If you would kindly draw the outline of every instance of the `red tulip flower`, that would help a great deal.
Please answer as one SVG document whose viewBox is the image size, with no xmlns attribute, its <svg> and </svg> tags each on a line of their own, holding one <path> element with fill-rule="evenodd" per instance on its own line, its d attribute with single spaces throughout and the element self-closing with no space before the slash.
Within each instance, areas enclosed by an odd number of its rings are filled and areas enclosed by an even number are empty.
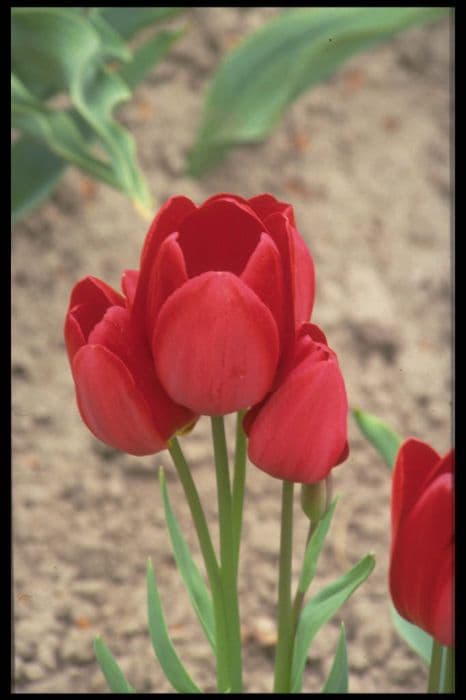
<svg viewBox="0 0 466 700">
<path fill-rule="evenodd" d="M 266 194 L 247 200 L 229 193 L 212 196 L 198 208 L 186 197 L 172 197 L 161 209 L 149 230 L 142 253 L 140 271 L 134 302 L 134 313 L 139 324 L 144 325 L 151 347 L 158 379 L 172 400 L 197 414 L 220 415 L 246 408 L 262 400 L 272 387 L 277 370 L 293 344 L 297 327 L 310 316 L 314 299 L 314 271 L 312 259 L 295 226 L 292 207 Z"/>
<path fill-rule="evenodd" d="M 293 353 L 288 364 L 283 369 L 274 391 L 259 405 L 253 408 L 245 417 L 244 425 L 249 437 L 249 458 L 257 466 L 275 477 L 295 482 L 314 483 L 325 479 L 332 468 L 346 459 L 348 455 L 347 430 L 348 404 L 344 381 L 340 371 L 336 355 L 328 346 L 323 332 L 313 324 L 303 324 L 298 334 Z"/>
<path fill-rule="evenodd" d="M 397 455 L 393 474 L 391 515 L 392 525 L 391 555 L 389 577 L 390 590 L 393 603 L 401 616 L 425 630 L 440 643 L 449 646 L 453 645 L 453 591 L 454 557 L 453 488 L 454 453 L 451 449 L 443 458 L 427 444 L 416 439 L 410 438 L 401 445 Z"/>
<path fill-rule="evenodd" d="M 88 277 L 77 284 L 72 293 L 65 325 L 65 335 L 81 417 L 96 436 L 108 444 L 135 455 L 151 454 L 164 448 L 173 434 L 194 420 L 197 414 L 219 415 L 250 407 L 263 399 L 273 387 L 277 373 L 292 352 L 297 328 L 310 317 L 314 299 L 314 269 L 311 256 L 295 226 L 292 207 L 267 194 L 248 199 L 221 193 L 210 198 L 199 207 L 185 197 L 173 197 L 160 209 L 149 230 L 142 250 L 140 271 L 126 270 L 122 282 L 124 297 L 96 278 Z"/>
</svg>

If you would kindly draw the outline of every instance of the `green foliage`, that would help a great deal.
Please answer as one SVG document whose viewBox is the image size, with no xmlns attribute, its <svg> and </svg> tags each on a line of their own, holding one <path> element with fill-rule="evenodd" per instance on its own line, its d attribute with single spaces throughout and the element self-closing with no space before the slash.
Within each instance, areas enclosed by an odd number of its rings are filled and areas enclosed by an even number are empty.
<svg viewBox="0 0 466 700">
<path fill-rule="evenodd" d="M 192 679 L 180 660 L 170 638 L 165 619 L 152 565 L 149 560 L 147 568 L 147 585 L 149 629 L 153 648 L 166 677 L 174 688 L 181 693 L 200 693 L 201 691 Z"/>
<path fill-rule="evenodd" d="M 112 692 L 117 693 L 133 693 L 135 692 L 126 679 L 118 664 L 110 651 L 101 638 L 98 635 L 94 641 L 94 650 L 96 657 L 98 663 Z"/>
<path fill-rule="evenodd" d="M 349 571 L 334 582 L 326 587 L 310 600 L 303 609 L 299 621 L 294 646 L 291 676 L 291 693 L 301 693 L 303 673 L 305 668 L 309 648 L 312 641 L 319 630 L 338 610 L 357 588 L 371 573 L 375 565 L 374 555 L 368 554 Z"/>
<path fill-rule="evenodd" d="M 51 7 L 28 8 L 17 7 L 12 10 L 12 120 L 14 129 L 23 136 L 12 144 L 12 215 L 14 220 L 28 212 L 50 193 L 67 164 L 72 164 L 91 176 L 123 192 L 142 210 L 152 209 L 152 199 L 146 182 L 138 164 L 134 138 L 113 116 L 116 108 L 131 97 L 131 91 L 163 57 L 181 34 L 180 30 L 164 30 L 150 36 L 133 51 L 127 43 L 139 30 L 181 12 L 183 8 L 81 8 Z M 65 106 L 57 108 L 57 101 Z"/>
<path fill-rule="evenodd" d="M 211 596 L 201 575 L 191 555 L 187 544 L 183 536 L 170 502 L 164 473 L 162 468 L 159 469 L 159 477 L 165 513 L 165 517 L 178 569 L 188 591 L 191 602 L 210 644 L 215 654 L 215 621 Z"/>
<path fill-rule="evenodd" d="M 333 663 L 326 681 L 322 689 L 322 693 L 348 693 L 348 665 L 346 639 L 345 628 L 342 622 L 341 627 L 340 635 Z"/>
<path fill-rule="evenodd" d="M 402 440 L 399 436 L 377 417 L 371 414 L 354 408 L 352 412 L 358 426 L 363 434 L 375 448 L 385 461 L 388 467 L 392 469 L 394 464 L 395 458 Z"/>
<path fill-rule="evenodd" d="M 208 90 L 200 126 L 194 146 L 188 157 L 188 172 L 197 178 L 223 158 L 226 151 L 233 145 L 261 141 L 277 123 L 290 104 L 307 89 L 329 76 L 350 56 L 410 26 L 440 18 L 449 8 L 393 7 L 325 7 L 321 8 L 303 8 L 287 10 L 248 37 L 236 48 L 227 54 L 215 74 Z"/>
<path fill-rule="evenodd" d="M 307 545 L 298 585 L 298 590 L 305 595 L 309 587 L 316 572 L 318 559 L 324 545 L 325 541 L 335 509 L 339 497 L 336 497 L 322 518 L 318 523 Z"/>
</svg>

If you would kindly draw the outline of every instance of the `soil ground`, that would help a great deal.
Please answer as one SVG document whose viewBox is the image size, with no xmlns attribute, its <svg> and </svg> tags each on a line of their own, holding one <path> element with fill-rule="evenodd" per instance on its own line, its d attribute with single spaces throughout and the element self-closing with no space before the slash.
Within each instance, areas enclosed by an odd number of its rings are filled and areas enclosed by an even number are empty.
<svg viewBox="0 0 466 700">
<path fill-rule="evenodd" d="M 249 196 L 268 191 L 294 205 L 298 226 L 316 260 L 317 294 L 313 320 L 323 327 L 341 362 L 351 404 L 377 414 L 403 436 L 414 435 L 431 443 L 441 454 L 451 446 L 452 378 L 452 302 L 450 214 L 451 30 L 448 19 L 407 31 L 346 63 L 335 76 L 298 99 L 269 139 L 259 145 L 234 149 L 219 167 L 196 182 L 183 174 L 184 158 L 194 139 L 205 89 L 222 54 L 235 42 L 276 14 L 278 8 L 195 8 L 173 24 L 189 23 L 189 30 L 119 114 L 135 135 L 142 167 L 160 204 L 173 194 L 185 194 L 199 203 L 218 190 Z M 93 656 L 92 640 L 98 632 L 109 645 L 133 686 L 139 691 L 162 692 L 170 689 L 152 652 L 147 629 L 145 567 L 150 555 L 158 576 L 168 624 L 181 656 L 201 687 L 213 692 L 216 672 L 173 562 L 156 475 L 158 465 L 164 465 L 175 508 L 199 564 L 198 548 L 177 478 L 167 453 L 139 459 L 107 449 L 88 432 L 79 417 L 61 330 L 72 285 L 87 273 L 100 277 L 118 289 L 122 269 L 136 267 L 147 227 L 123 196 L 69 169 L 52 198 L 13 229 L 13 423 L 14 687 L 17 692 L 107 693 L 107 686 Z M 319 691 L 333 659 L 340 621 L 345 621 L 348 638 L 351 692 L 424 692 L 427 669 L 397 636 L 390 622 L 387 589 L 390 476 L 381 459 L 349 419 L 351 458 L 334 472 L 334 490 L 341 496 L 313 590 L 337 577 L 370 550 L 378 560 L 373 574 L 314 640 L 305 676 L 304 691 Z M 245 682 L 248 693 L 271 690 L 279 528 L 280 483 L 249 465 L 240 576 L 241 610 L 245 641 Z M 216 535 L 216 513 L 208 419 L 202 419 L 193 433 L 181 440 Z M 296 581 L 307 528 L 297 501 L 293 568 Z"/>
</svg>

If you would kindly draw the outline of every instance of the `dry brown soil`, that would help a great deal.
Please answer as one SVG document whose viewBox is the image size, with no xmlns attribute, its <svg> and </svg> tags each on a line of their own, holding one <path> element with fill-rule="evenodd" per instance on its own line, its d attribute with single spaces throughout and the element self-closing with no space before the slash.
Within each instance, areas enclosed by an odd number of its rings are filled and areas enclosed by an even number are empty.
<svg viewBox="0 0 466 700">
<path fill-rule="evenodd" d="M 193 140 L 206 85 L 225 49 L 279 11 L 275 8 L 195 8 L 173 24 L 189 23 L 189 31 L 121 111 L 121 117 L 136 136 L 142 166 L 159 204 L 173 194 L 186 194 L 199 203 L 218 190 L 250 196 L 266 191 L 294 204 L 299 229 L 308 242 L 317 266 L 317 295 L 313 320 L 322 326 L 341 361 L 351 404 L 379 415 L 403 436 L 416 435 L 444 453 L 451 445 L 451 333 L 450 132 L 451 126 L 450 49 L 451 31 L 448 19 L 410 30 L 350 61 L 330 80 L 301 97 L 269 139 L 258 146 L 236 148 L 220 166 L 197 182 L 182 174 L 185 155 Z M 17 692 L 108 692 L 93 655 L 92 640 L 99 632 L 110 646 L 131 683 L 138 691 L 161 692 L 170 689 L 151 650 L 146 621 L 145 564 L 151 555 L 158 576 L 170 630 L 182 658 L 203 688 L 213 692 L 215 674 L 212 659 L 173 563 L 156 475 L 158 465 L 165 466 L 174 505 L 199 563 L 199 549 L 169 454 L 138 459 L 106 448 L 88 432 L 79 417 L 61 333 L 71 285 L 89 273 L 118 287 L 122 269 L 136 267 L 147 226 L 123 196 L 70 170 L 50 200 L 16 226 L 12 232 L 13 384 L 14 686 Z M 335 578 L 370 550 L 377 556 L 376 570 L 312 644 L 303 690 L 319 691 L 330 665 L 342 619 L 348 634 L 351 692 L 422 692 L 426 685 L 426 668 L 396 635 L 390 623 L 386 582 L 389 546 L 389 473 L 377 453 L 364 441 L 350 417 L 351 458 L 334 472 L 335 491 L 341 495 L 314 589 Z M 273 665 L 273 624 L 276 602 L 280 483 L 249 465 L 240 582 L 246 688 L 248 692 L 270 691 Z M 208 419 L 202 419 L 191 436 L 181 439 L 216 536 L 216 506 Z M 307 527 L 296 501 L 295 582 Z"/>
</svg>

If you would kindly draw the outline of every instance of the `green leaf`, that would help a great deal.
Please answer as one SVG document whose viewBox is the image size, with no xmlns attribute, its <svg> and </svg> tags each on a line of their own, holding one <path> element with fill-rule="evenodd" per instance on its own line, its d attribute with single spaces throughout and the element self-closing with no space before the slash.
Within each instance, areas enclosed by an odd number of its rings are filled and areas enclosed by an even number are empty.
<svg viewBox="0 0 466 700">
<path fill-rule="evenodd" d="M 149 620 L 149 628 L 153 648 L 167 679 L 178 692 L 193 693 L 201 693 L 201 691 L 192 679 L 181 662 L 177 653 L 170 639 L 163 612 L 159 594 L 151 561 L 149 559 L 147 567 L 148 616 Z"/>
<path fill-rule="evenodd" d="M 184 11 L 187 8 L 165 7 L 106 7 L 102 8 L 97 8 L 106 21 L 124 38 L 129 39 L 141 29 L 154 23 L 164 20 L 170 19 Z"/>
<path fill-rule="evenodd" d="M 199 176 L 222 157 L 226 150 L 233 145 L 258 141 L 264 138 L 276 124 L 287 108 L 302 92 L 330 75 L 350 56 L 397 32 L 417 23 L 435 20 L 443 15 L 449 8 L 389 7 L 376 8 L 370 7 L 325 7 L 292 9 L 283 12 L 275 19 L 251 35 L 223 59 L 209 87 L 195 144 L 188 157 L 188 167 L 190 175 Z"/>
<path fill-rule="evenodd" d="M 187 544 L 183 536 L 170 502 L 163 468 L 159 468 L 159 477 L 163 500 L 166 520 L 171 540 L 176 562 L 182 578 L 188 591 L 191 602 L 211 646 L 215 653 L 215 622 L 211 596 L 199 571 L 191 555 Z"/>
<path fill-rule="evenodd" d="M 28 213 L 50 194 L 66 168 L 66 163 L 46 147 L 30 138 L 23 137 L 13 143 L 11 149 L 11 191 L 12 195 L 11 208 L 12 224 Z"/>
<path fill-rule="evenodd" d="M 316 528 L 311 537 L 307 546 L 303 561 L 298 587 L 299 591 L 305 595 L 315 574 L 317 566 L 318 559 L 322 550 L 330 525 L 338 499 L 336 496 L 324 515 L 318 523 Z"/>
<path fill-rule="evenodd" d="M 362 433 L 376 449 L 385 461 L 389 468 L 393 468 L 396 455 L 403 439 L 392 430 L 381 420 L 375 416 L 359 409 L 353 409 L 353 415 Z"/>
<path fill-rule="evenodd" d="M 110 651 L 101 638 L 97 636 L 94 641 L 94 650 L 97 661 L 104 675 L 109 687 L 113 693 L 134 693 L 134 690 L 126 679 L 121 669 Z"/>
<path fill-rule="evenodd" d="M 144 79 L 149 72 L 155 68 L 155 67 L 168 52 L 175 41 L 177 41 L 184 33 L 184 29 L 178 30 L 164 30 L 151 37 L 134 50 L 132 60 L 120 68 L 119 73 L 121 77 L 130 88 L 134 87 Z"/>
<path fill-rule="evenodd" d="M 433 641 L 432 637 L 417 626 L 409 622 L 399 615 L 392 603 L 390 609 L 393 623 L 397 631 L 405 641 L 421 658 L 429 666 L 431 659 Z"/>
<path fill-rule="evenodd" d="M 327 679 L 322 689 L 322 693 L 348 693 L 348 665 L 346 641 L 346 637 L 344 624 L 342 622 L 341 627 L 340 635 L 333 663 Z"/>
<path fill-rule="evenodd" d="M 319 630 L 335 613 L 351 595 L 358 586 L 369 576 L 375 565 L 375 560 L 373 554 L 368 554 L 348 572 L 324 589 L 307 603 L 303 609 L 299 620 L 294 647 L 291 675 L 291 693 L 301 693 L 302 680 L 310 644 Z"/>
</svg>

